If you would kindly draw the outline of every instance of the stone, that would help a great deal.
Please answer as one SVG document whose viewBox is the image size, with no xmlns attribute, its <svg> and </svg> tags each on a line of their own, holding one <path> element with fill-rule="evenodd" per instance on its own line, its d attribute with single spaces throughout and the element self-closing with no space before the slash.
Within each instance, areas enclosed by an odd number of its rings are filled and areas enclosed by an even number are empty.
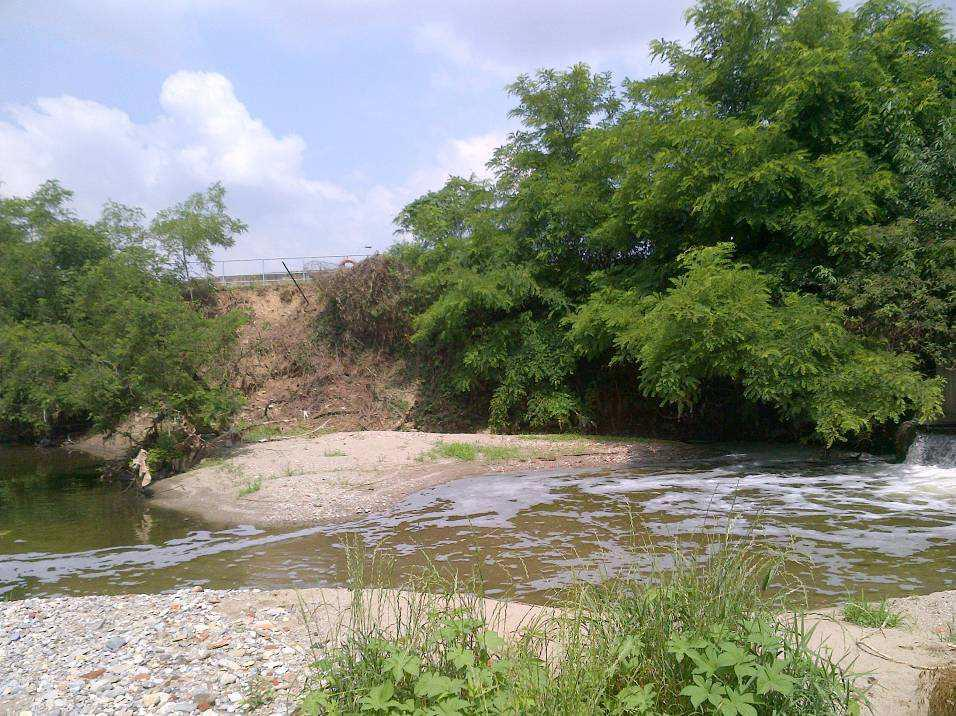
<svg viewBox="0 0 956 716">
<path fill-rule="evenodd" d="M 193 702 L 199 711 L 205 711 L 214 706 L 216 699 L 215 695 L 207 691 L 200 691 L 195 694 L 193 698 Z"/>
<path fill-rule="evenodd" d="M 106 647 L 111 651 L 117 651 L 127 644 L 127 640 L 124 638 L 119 636 L 115 636 L 106 641 Z"/>
<path fill-rule="evenodd" d="M 80 676 L 81 679 L 90 680 L 95 679 L 99 677 L 105 673 L 105 668 L 97 668 Z"/>
</svg>

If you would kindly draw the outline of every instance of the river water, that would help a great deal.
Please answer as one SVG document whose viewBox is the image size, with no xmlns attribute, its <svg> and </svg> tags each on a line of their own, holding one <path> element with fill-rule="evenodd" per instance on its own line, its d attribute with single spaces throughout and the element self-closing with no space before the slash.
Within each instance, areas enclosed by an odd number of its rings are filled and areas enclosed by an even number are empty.
<svg viewBox="0 0 956 716">
<path fill-rule="evenodd" d="M 719 446 L 702 449 L 692 457 L 626 468 L 525 473 L 467 478 L 415 494 L 388 511 L 337 524 L 294 530 L 260 530 L 249 526 L 221 529 L 190 517 L 152 507 L 137 494 L 99 483 L 94 463 L 54 450 L 0 449 L 0 599 L 35 595 L 152 592 L 193 585 L 218 588 L 340 586 L 347 580 L 347 545 L 359 544 L 393 562 L 396 580 L 431 563 L 440 570 L 479 571 L 490 593 L 538 601 L 577 577 L 600 579 L 625 566 L 649 571 L 672 546 L 690 548 L 726 532 L 790 550 L 790 571 L 805 581 L 811 603 L 831 602 L 850 591 L 865 589 L 868 596 L 892 596 L 956 588 L 956 468 L 834 457 L 810 450 L 763 446 Z"/>
</svg>

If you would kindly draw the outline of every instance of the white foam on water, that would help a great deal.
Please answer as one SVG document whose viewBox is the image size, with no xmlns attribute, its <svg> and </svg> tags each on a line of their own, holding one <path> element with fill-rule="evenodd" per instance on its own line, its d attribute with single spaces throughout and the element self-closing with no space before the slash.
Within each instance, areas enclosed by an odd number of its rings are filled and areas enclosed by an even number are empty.
<svg viewBox="0 0 956 716">
<path fill-rule="evenodd" d="M 945 468 L 956 468 L 956 435 L 944 432 L 927 432 L 917 434 L 907 453 L 905 462 L 909 465 L 930 466 Z"/>
</svg>

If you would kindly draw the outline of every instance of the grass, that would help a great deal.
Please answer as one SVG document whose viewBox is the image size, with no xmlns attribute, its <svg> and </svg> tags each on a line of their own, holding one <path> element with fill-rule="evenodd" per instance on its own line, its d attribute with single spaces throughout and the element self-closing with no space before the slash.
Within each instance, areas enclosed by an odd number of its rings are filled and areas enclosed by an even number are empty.
<svg viewBox="0 0 956 716">
<path fill-rule="evenodd" d="M 296 425 L 284 427 L 272 424 L 260 424 L 242 428 L 242 439 L 246 442 L 257 442 L 272 439 L 278 437 L 291 437 L 305 433 L 307 429 L 300 425 Z M 325 434 L 320 432 L 315 434 Z"/>
<path fill-rule="evenodd" d="M 580 433 L 557 433 L 553 434 L 523 434 L 515 436 L 521 439 L 531 441 L 568 442 L 608 442 L 634 444 L 648 442 L 648 438 L 632 436 L 612 435 L 592 435 Z"/>
<path fill-rule="evenodd" d="M 846 621 L 860 626 L 872 628 L 893 628 L 899 626 L 902 622 L 902 617 L 888 608 L 886 600 L 879 602 L 868 602 L 861 591 L 859 598 L 850 595 L 843 607 L 843 616 Z"/>
<path fill-rule="evenodd" d="M 328 450 L 323 453 L 324 457 L 342 457 L 347 455 L 347 453 L 343 451 L 339 450 Z"/>
<path fill-rule="evenodd" d="M 675 549 L 651 584 L 626 574 L 598 585 L 580 583 L 566 593 L 555 609 L 544 609 L 516 630 L 505 623 L 502 603 L 485 603 L 479 579 L 441 581 L 429 574 L 399 590 L 369 590 L 361 573 L 353 581 L 354 600 L 343 627 L 314 666 L 310 686 L 301 706 L 302 714 L 396 713 L 578 715 L 722 713 L 731 716 L 858 714 L 862 699 L 843 667 L 809 648 L 810 631 L 799 613 L 780 618 L 784 593 L 770 590 L 782 560 L 751 545 L 724 541 L 692 554 Z"/>
<path fill-rule="evenodd" d="M 245 485 L 239 490 L 238 495 L 240 497 L 246 496 L 257 492 L 261 489 L 262 483 L 262 479 L 258 477 Z"/>
<path fill-rule="evenodd" d="M 520 459 L 526 456 L 525 451 L 516 446 L 498 445 L 484 445 L 466 442 L 448 442 L 440 441 L 430 450 L 425 452 L 418 456 L 417 460 L 421 462 L 442 459 L 451 459 L 468 462 L 474 461 L 480 458 L 491 461 L 499 461 L 513 459 Z"/>
<path fill-rule="evenodd" d="M 947 643 L 956 645 L 956 619 L 955 619 L 942 629 L 940 636 L 941 636 L 941 640 Z"/>
<path fill-rule="evenodd" d="M 228 458 L 221 456 L 212 456 L 202 459 L 198 466 L 200 468 L 211 468 L 223 466 L 227 462 Z"/>
</svg>

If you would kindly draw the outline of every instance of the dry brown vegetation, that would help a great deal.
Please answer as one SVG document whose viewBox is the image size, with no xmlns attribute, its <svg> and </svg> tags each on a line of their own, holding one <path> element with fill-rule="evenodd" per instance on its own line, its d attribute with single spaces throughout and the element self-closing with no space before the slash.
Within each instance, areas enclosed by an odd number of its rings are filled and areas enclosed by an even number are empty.
<svg viewBox="0 0 956 716">
<path fill-rule="evenodd" d="M 404 365 L 383 348 L 360 348 L 335 340 L 317 329 L 316 318 L 325 306 L 325 289 L 322 280 L 301 283 L 309 305 L 292 284 L 223 290 L 218 292 L 218 310 L 240 309 L 251 318 L 241 330 L 235 384 L 247 398 L 241 416 L 242 423 L 344 430 L 369 429 L 394 429 L 404 425 L 415 402 L 418 387 L 408 377 Z"/>
</svg>

